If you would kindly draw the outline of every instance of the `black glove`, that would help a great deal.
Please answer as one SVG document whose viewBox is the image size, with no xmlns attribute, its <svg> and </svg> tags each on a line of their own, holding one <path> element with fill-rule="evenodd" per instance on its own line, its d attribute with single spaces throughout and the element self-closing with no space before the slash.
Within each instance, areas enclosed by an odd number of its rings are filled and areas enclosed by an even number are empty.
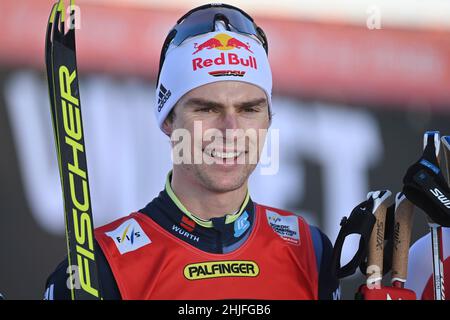
<svg viewBox="0 0 450 320">
<path fill-rule="evenodd" d="M 403 181 L 404 185 L 403 192 L 412 203 L 423 210 L 430 218 L 433 222 L 445 227 L 450 227 L 450 189 L 444 178 L 436 157 L 435 148 L 433 141 L 429 140 L 421 158 L 408 169 Z M 430 135 L 429 139 L 433 139 Z"/>
</svg>

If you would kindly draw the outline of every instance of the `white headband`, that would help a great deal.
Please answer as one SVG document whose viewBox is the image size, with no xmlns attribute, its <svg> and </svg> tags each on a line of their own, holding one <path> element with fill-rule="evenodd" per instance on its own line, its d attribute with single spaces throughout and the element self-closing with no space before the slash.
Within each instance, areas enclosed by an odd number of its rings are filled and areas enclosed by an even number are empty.
<svg viewBox="0 0 450 320">
<path fill-rule="evenodd" d="M 228 31 L 217 31 L 186 40 L 179 46 L 173 48 L 167 52 L 161 71 L 156 93 L 155 113 L 160 129 L 167 116 L 180 98 L 193 89 L 206 84 L 221 81 L 240 81 L 256 85 L 262 89 L 266 94 L 270 108 L 271 103 L 272 83 L 272 75 L 267 55 L 262 45 L 256 40 L 251 37 Z"/>
</svg>

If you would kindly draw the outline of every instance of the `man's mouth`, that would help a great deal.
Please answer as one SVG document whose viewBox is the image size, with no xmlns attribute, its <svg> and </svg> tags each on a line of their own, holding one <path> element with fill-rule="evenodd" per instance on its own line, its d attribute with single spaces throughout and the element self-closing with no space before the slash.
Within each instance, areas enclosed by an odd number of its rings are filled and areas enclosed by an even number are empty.
<svg viewBox="0 0 450 320">
<path fill-rule="evenodd" d="M 213 158 L 220 159 L 226 159 L 237 158 L 243 154 L 247 152 L 245 151 L 219 151 L 215 149 L 209 148 L 211 149 L 204 149 L 203 152 L 207 154 L 209 156 Z"/>
</svg>

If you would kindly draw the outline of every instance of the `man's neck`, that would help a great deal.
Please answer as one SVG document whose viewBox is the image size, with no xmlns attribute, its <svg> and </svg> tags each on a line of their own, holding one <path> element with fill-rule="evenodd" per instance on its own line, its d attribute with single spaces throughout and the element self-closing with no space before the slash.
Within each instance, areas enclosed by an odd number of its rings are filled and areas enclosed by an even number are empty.
<svg viewBox="0 0 450 320">
<path fill-rule="evenodd" d="M 182 174 L 177 174 L 175 170 L 172 174 L 171 186 L 173 191 L 177 197 L 186 208 L 186 209 L 197 217 L 204 220 L 210 220 L 211 218 L 222 217 L 228 214 L 233 214 L 238 212 L 245 199 L 247 192 L 247 183 L 235 190 L 227 192 L 214 192 L 203 187 L 199 184 L 191 182 L 183 177 Z"/>
</svg>

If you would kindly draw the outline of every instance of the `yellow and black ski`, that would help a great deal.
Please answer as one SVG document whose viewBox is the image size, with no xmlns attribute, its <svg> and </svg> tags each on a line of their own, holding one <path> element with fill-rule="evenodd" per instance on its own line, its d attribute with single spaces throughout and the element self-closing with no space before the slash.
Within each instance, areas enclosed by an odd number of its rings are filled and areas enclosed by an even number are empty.
<svg viewBox="0 0 450 320">
<path fill-rule="evenodd" d="M 66 234 L 69 268 L 69 284 L 72 300 L 101 299 L 94 248 L 94 240 L 92 210 L 89 186 L 85 144 L 82 119 L 76 59 L 75 34 L 75 11 L 74 0 L 70 1 L 70 24 L 65 31 L 65 9 L 64 0 L 60 0 L 53 6 L 47 28 L 45 53 L 51 112 L 64 204 Z"/>
</svg>

